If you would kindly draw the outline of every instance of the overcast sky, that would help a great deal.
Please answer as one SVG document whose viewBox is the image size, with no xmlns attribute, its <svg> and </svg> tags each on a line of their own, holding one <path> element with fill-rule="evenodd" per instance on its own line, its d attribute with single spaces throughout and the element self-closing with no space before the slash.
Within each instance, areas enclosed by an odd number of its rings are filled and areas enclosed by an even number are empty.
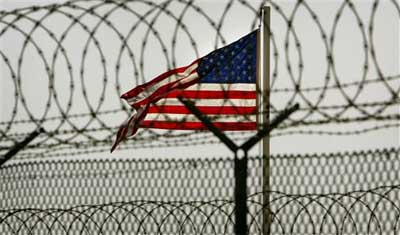
<svg viewBox="0 0 400 235">
<path fill-rule="evenodd" d="M 278 52 L 278 75 L 273 88 L 294 88 L 287 68 L 288 58 L 296 78 L 299 74 L 298 64 L 301 56 L 304 64 L 301 83 L 302 88 L 322 86 L 327 72 L 326 46 L 321 36 L 320 26 L 328 36 L 327 42 L 333 51 L 336 74 L 341 83 L 359 82 L 363 79 L 372 80 L 378 77 L 371 54 L 366 55 L 363 47 L 365 40 L 370 47 L 372 38 L 381 70 L 385 76 L 399 75 L 399 13 L 392 1 L 381 1 L 375 15 L 371 17 L 372 1 L 355 1 L 356 11 L 352 11 L 349 7 L 345 6 L 335 29 L 335 18 L 344 1 L 306 1 L 312 11 L 303 6 L 296 11 L 293 25 L 297 39 L 301 45 L 301 55 L 296 48 L 294 33 L 289 36 L 289 51 L 286 56 L 284 47 L 287 30 L 287 25 L 278 11 L 271 9 L 271 21 L 274 38 L 273 52 Z M 224 45 L 205 17 L 191 9 L 182 20 L 196 43 L 196 50 L 191 46 L 188 34 L 180 29 L 177 40 L 177 47 L 173 49 L 171 42 L 176 23 L 163 13 L 153 25 L 167 47 L 168 53 L 167 58 L 163 53 L 162 46 L 155 36 L 151 35 L 147 40 L 144 54 L 140 54 L 143 47 L 142 41 L 147 29 L 140 26 L 128 41 L 134 52 L 135 58 L 142 60 L 144 64 L 142 72 L 136 77 L 126 52 L 121 61 L 121 69 L 118 77 L 122 90 L 127 90 L 164 72 L 174 63 L 178 66 L 188 65 L 199 56 L 203 56 L 217 47 Z M 391 147 L 399 145 L 399 126 L 358 135 L 316 135 L 294 134 L 271 138 L 271 153 L 302 153 L 347 151 Z M 80 27 L 74 27 L 63 44 L 67 49 L 73 69 L 76 92 L 73 96 L 72 114 L 89 112 L 80 89 L 86 85 L 89 102 L 95 107 L 102 95 L 104 72 L 100 62 L 101 55 L 93 43 L 89 44 L 87 57 L 83 64 L 85 72 L 83 82 L 79 75 L 82 59 L 82 52 L 88 36 Z M 35 117 L 41 117 L 49 98 L 46 72 L 34 47 L 30 44 L 23 53 L 24 62 L 20 69 L 22 89 L 30 110 Z M 105 111 L 120 108 L 120 103 L 115 87 L 116 82 L 115 67 L 121 42 L 108 26 L 102 25 L 96 35 L 100 42 L 103 55 L 107 60 L 107 86 L 104 93 L 106 98 L 100 110 Z M 100 155 L 108 157 L 164 157 L 167 151 L 169 156 L 179 157 L 194 156 L 222 156 L 229 155 L 229 151 L 222 145 L 200 146 L 120 150 L 111 155 L 107 152 Z M 255 14 L 237 1 L 230 8 L 225 18 L 220 31 L 227 43 L 232 42 L 249 32 L 255 20 Z M 0 105 L 0 122 L 9 122 L 14 105 L 14 86 L 6 64 L 1 60 Z M 59 55 L 59 59 L 55 64 L 55 83 L 56 91 L 62 107 L 66 108 L 70 94 L 70 79 L 65 61 Z M 19 33 L 9 31 L 0 37 L 0 49 L 11 59 L 10 63 L 16 68 L 20 57 L 23 39 Z M 371 83 L 363 89 L 357 101 L 361 103 L 388 101 L 389 93 L 383 83 Z M 374 121 L 360 123 L 354 122 L 344 125 L 334 124 L 305 127 L 305 131 L 350 131 L 373 127 L 383 123 Z M 195 1 L 194 5 L 198 6 L 212 19 L 218 22 L 228 1 Z M 109 18 L 125 34 L 137 19 L 122 9 Z M 54 44 L 46 33 L 38 30 L 32 37 L 45 52 L 46 58 L 51 58 Z M 13 1 L 3 0 L 0 5 L 3 10 L 11 10 L 35 4 L 46 4 L 64 1 Z M 46 20 L 45 25 L 58 36 L 69 23 L 60 14 Z M 346 103 L 341 93 L 334 90 L 325 93 L 325 99 L 320 106 Z M 284 108 L 289 98 L 287 93 L 272 93 L 271 102 L 279 108 Z M 126 114 L 121 112 L 114 115 L 107 115 L 103 120 L 111 126 L 118 125 L 126 118 Z M 287 18 L 293 13 L 296 1 L 276 1 Z M 132 4 L 132 8 L 142 14 L 151 8 L 143 4 Z M 178 16 L 182 9 L 182 4 L 174 3 L 167 8 Z M 384 111 L 388 114 L 400 113 L 398 103 Z M 355 109 L 347 111 L 345 116 L 352 117 L 363 116 Z M 23 29 L 29 30 L 32 26 L 26 20 L 16 24 Z M 81 20 L 91 26 L 98 22 L 92 17 L 86 17 Z M 54 103 L 47 116 L 60 116 Z M 315 102 L 320 93 L 305 93 L 308 99 Z M 14 126 L 10 133 L 26 132 L 26 127 Z M 375 31 L 371 38 L 368 32 L 368 26 L 372 18 Z M 28 119 L 26 112 L 19 111 L 15 120 Z M 399 79 L 390 82 L 390 86 L 398 91 L 400 86 Z M 351 87 L 344 90 L 350 97 L 355 95 L 357 90 Z M 296 96 L 295 101 L 305 107 L 304 97 Z M 334 85 L 334 74 L 332 68 L 329 73 L 331 77 L 330 85 Z M 45 128 L 50 130 L 56 125 L 49 122 Z M 261 1 L 250 1 L 252 6 L 257 7 Z M 311 16 L 313 11 L 318 17 L 318 21 L 313 20 Z M 330 35 L 334 35 L 334 44 L 328 41 Z M 364 68 L 366 63 L 369 68 L 364 75 Z M 275 67 L 275 61 L 271 61 L 271 68 Z M 302 113 L 297 113 L 294 117 L 300 118 Z M 24 109 L 19 101 L 19 110 Z M 360 29 L 359 22 L 364 23 Z"/>
</svg>

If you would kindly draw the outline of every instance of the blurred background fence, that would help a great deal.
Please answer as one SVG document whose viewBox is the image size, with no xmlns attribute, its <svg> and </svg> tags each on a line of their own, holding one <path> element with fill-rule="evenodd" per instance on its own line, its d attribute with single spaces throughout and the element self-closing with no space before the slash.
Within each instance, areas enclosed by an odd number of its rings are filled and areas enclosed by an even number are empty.
<svg viewBox="0 0 400 235">
<path fill-rule="evenodd" d="M 46 132 L 38 137 L 13 159 L 0 168 L 0 234 L 232 234 L 234 221 L 233 186 L 233 159 L 229 157 L 211 157 L 220 154 L 213 148 L 219 141 L 207 132 L 141 130 L 134 139 L 125 142 L 112 157 L 107 154 L 119 124 L 133 111 L 119 99 L 121 93 L 152 78 L 162 72 L 188 63 L 258 27 L 260 6 L 271 5 L 272 18 L 271 34 L 271 117 L 298 101 L 302 108 L 272 134 L 271 181 L 272 234 L 398 234 L 400 223 L 400 176 L 399 135 L 400 117 L 399 26 L 400 9 L 398 1 L 331 1 L 322 4 L 317 1 L 244 1 L 240 0 L 208 1 L 176 0 L 157 1 L 137 0 L 126 1 L 74 0 L 50 4 L 37 2 L 25 4 L 9 3 L 0 12 L 0 158 L 13 146 L 38 127 L 44 127 Z M 255 154 L 249 161 L 249 229 L 252 234 L 261 234 L 263 202 L 261 158 Z M 228 133 L 236 141 L 242 141 L 249 133 Z M 184 147 L 190 149 L 178 153 Z"/>
<path fill-rule="evenodd" d="M 12 164 L 3 167 L 0 173 L 1 177 L 1 208 L 24 208 L 33 205 L 43 208 L 55 206 L 65 208 L 82 204 L 99 204 L 115 202 L 136 200 L 169 201 L 195 201 L 200 200 L 209 201 L 217 198 L 227 200 L 233 199 L 234 174 L 232 157 L 220 158 L 191 158 L 186 159 L 148 159 L 138 158 L 124 159 L 58 160 L 34 161 Z M 271 190 L 291 194 L 318 194 L 341 193 L 389 185 L 400 185 L 400 148 L 357 152 L 303 155 L 285 155 L 271 156 Z M 262 162 L 260 157 L 251 157 L 249 161 L 249 174 L 248 178 L 249 194 L 254 194 L 260 191 L 262 175 Z"/>
</svg>

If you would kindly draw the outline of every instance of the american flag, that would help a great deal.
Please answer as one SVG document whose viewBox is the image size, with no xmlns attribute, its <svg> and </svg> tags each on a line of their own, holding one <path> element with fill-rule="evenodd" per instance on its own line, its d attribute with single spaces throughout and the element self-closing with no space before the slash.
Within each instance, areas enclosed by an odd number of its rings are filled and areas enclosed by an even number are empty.
<svg viewBox="0 0 400 235">
<path fill-rule="evenodd" d="M 178 100 L 178 96 L 191 100 L 200 111 L 208 116 L 219 129 L 227 131 L 246 130 L 256 130 L 256 96 L 257 30 L 222 48 L 216 50 L 184 67 L 177 68 L 162 74 L 148 82 L 132 89 L 121 96 L 136 112 L 122 124 L 118 131 L 116 140 L 111 150 L 111 153 L 123 139 L 135 135 L 139 127 L 146 128 L 174 129 L 179 130 L 199 130 L 207 128 Z"/>
</svg>

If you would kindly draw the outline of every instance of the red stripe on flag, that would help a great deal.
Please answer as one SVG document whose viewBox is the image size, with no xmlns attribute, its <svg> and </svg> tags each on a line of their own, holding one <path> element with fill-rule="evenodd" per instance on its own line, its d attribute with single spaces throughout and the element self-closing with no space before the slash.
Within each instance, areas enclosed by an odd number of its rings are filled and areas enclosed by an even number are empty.
<svg viewBox="0 0 400 235">
<path fill-rule="evenodd" d="M 144 120 L 140 125 L 140 127 L 147 128 L 169 129 L 182 130 L 191 130 L 195 129 L 200 130 L 205 130 L 209 129 L 200 122 L 179 122 L 157 121 L 148 121 Z M 252 130 L 256 130 L 257 125 L 256 122 L 213 122 L 213 123 L 218 129 L 226 131 L 237 131 Z"/>
<path fill-rule="evenodd" d="M 143 105 L 145 105 L 149 103 L 155 103 L 159 100 L 166 97 L 167 95 L 175 90 L 184 89 L 198 82 L 199 78 L 198 76 L 197 78 L 188 82 L 180 83 L 182 82 L 178 80 L 160 87 L 154 92 L 151 95 L 144 99 L 131 105 L 133 107 L 136 109 Z"/>
<path fill-rule="evenodd" d="M 255 106 L 251 107 L 226 106 L 222 106 L 218 107 L 214 106 L 196 106 L 196 108 L 200 110 L 202 113 L 207 114 L 232 114 L 247 115 L 256 114 L 257 110 Z M 182 114 L 192 114 L 185 106 L 171 105 L 161 105 L 159 106 L 151 106 L 149 109 L 148 113 L 161 113 Z"/>
<path fill-rule="evenodd" d="M 198 99 L 256 99 L 256 95 L 257 95 L 255 91 L 239 91 L 231 90 L 223 91 L 197 90 L 183 90 L 181 91 L 174 91 L 169 93 L 165 98 L 177 98 L 178 96 L 182 96 L 183 98 Z"/>
<path fill-rule="evenodd" d="M 171 76 L 171 75 L 184 72 L 185 70 L 191 66 L 196 63 L 198 63 L 198 60 L 196 60 L 189 65 L 184 67 L 177 68 L 166 72 L 160 75 L 148 82 L 141 85 L 139 85 L 125 93 L 120 97 L 127 100 L 129 97 L 133 97 L 137 95 L 149 87 L 150 87 Z"/>
</svg>

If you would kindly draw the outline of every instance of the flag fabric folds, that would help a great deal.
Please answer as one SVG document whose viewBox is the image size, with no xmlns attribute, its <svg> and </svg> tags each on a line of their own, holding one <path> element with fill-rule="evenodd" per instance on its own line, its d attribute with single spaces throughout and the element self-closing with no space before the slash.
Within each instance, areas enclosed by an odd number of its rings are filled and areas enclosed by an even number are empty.
<svg viewBox="0 0 400 235">
<path fill-rule="evenodd" d="M 136 112 L 123 123 L 117 132 L 117 136 L 111 151 L 112 152 L 123 139 L 135 135 L 139 127 L 146 128 L 151 128 L 185 130 L 199 130 L 207 128 L 178 100 L 179 96 L 193 101 L 198 109 L 212 120 L 214 125 L 224 131 L 256 130 L 256 84 L 257 56 L 257 30 L 222 48 L 216 50 L 184 67 L 177 68 L 162 74 L 150 81 L 134 88 L 125 93 L 121 96 Z"/>
</svg>

